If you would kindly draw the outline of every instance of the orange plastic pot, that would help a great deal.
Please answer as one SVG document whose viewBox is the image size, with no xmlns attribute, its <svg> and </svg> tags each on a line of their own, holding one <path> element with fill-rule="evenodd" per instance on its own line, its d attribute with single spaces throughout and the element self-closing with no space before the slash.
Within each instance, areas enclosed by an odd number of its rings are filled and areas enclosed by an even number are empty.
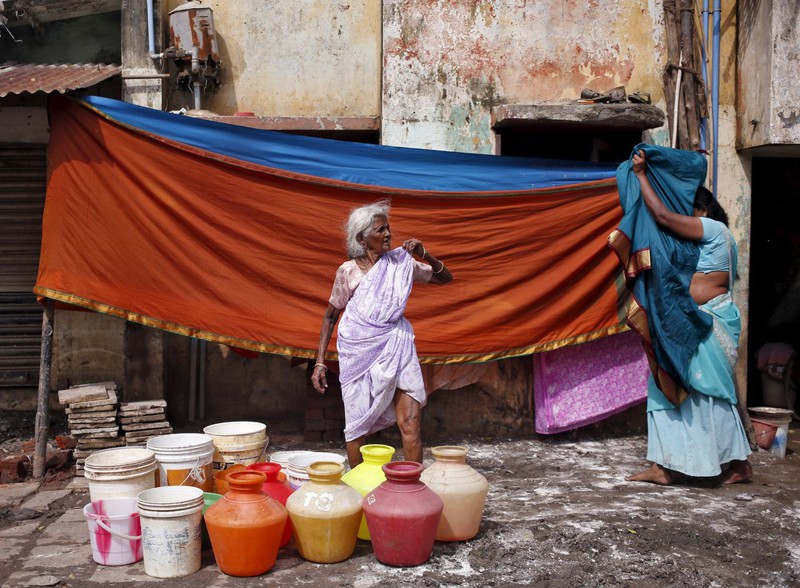
<svg viewBox="0 0 800 588">
<path fill-rule="evenodd" d="M 228 492 L 208 508 L 204 516 L 214 555 L 221 571 L 231 576 L 256 576 L 264 573 L 274 566 L 288 516 L 287 509 L 276 500 L 266 495 L 261 489 L 267 477 L 259 471 L 243 470 L 227 474 L 226 480 L 229 486 Z"/>
</svg>

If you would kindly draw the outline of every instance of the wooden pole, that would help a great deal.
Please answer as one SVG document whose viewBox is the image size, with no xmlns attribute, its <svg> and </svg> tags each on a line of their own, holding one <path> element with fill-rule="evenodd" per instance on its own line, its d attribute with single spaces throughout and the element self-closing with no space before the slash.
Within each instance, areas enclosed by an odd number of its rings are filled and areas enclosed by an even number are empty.
<svg viewBox="0 0 800 588">
<path fill-rule="evenodd" d="M 37 411 L 35 421 L 35 450 L 33 464 L 33 475 L 34 479 L 40 479 L 44 476 L 47 456 L 47 447 L 49 428 L 49 404 L 52 356 L 53 329 L 54 303 L 52 299 L 45 299 L 42 323 L 42 336 Z"/>
<path fill-rule="evenodd" d="M 680 17 L 681 29 L 681 48 L 683 56 L 680 66 L 691 68 L 691 72 L 687 72 L 686 79 L 682 90 L 684 98 L 686 127 L 686 133 L 684 149 L 696 150 L 700 147 L 699 111 L 697 103 L 697 81 L 695 77 L 696 67 L 696 61 L 694 53 L 695 37 L 694 31 L 695 27 L 694 8 L 694 0 L 682 0 Z"/>
</svg>

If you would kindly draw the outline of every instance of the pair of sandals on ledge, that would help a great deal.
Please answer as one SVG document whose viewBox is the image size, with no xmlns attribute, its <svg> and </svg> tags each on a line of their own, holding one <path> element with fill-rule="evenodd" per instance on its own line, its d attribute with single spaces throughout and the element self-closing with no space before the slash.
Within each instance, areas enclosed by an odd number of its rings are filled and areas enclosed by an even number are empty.
<svg viewBox="0 0 800 588">
<path fill-rule="evenodd" d="M 581 97 L 577 102 L 581 104 L 616 103 L 623 103 L 629 101 L 632 103 L 647 104 L 651 104 L 651 95 L 646 92 L 637 92 L 627 95 L 624 86 L 619 86 L 610 90 L 606 93 L 598 92 L 589 88 L 585 88 L 581 93 Z"/>
</svg>

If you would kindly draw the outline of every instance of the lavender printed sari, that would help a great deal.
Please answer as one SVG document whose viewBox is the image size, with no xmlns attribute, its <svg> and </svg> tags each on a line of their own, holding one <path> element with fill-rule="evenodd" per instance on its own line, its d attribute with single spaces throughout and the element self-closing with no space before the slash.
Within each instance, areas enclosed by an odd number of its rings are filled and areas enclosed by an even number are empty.
<svg viewBox="0 0 800 588">
<path fill-rule="evenodd" d="M 408 252 L 399 247 L 383 255 L 364 277 L 348 303 L 341 317 L 338 329 L 337 349 L 339 354 L 340 380 L 346 416 L 345 439 L 349 441 L 371 434 L 394 424 L 396 417 L 393 401 L 396 389 L 400 388 L 424 406 L 427 398 L 414 342 L 413 328 L 403 315 L 412 288 L 414 261 Z"/>
</svg>

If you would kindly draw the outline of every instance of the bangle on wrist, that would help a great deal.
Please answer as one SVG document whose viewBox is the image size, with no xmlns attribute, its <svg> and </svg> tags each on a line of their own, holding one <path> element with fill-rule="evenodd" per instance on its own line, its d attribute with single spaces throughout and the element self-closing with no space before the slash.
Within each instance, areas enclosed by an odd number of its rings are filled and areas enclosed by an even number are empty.
<svg viewBox="0 0 800 588">
<path fill-rule="evenodd" d="M 434 269 L 433 274 L 438 274 L 442 272 L 445 266 L 444 262 L 440 260 L 441 266 L 439 269 L 440 270 L 435 270 Z"/>
<path fill-rule="evenodd" d="M 324 363 L 318 362 L 314 364 L 315 369 L 317 367 L 322 367 L 326 371 L 328 370 L 327 366 Z"/>
<path fill-rule="evenodd" d="M 421 259 L 425 259 L 427 252 L 424 246 L 423 247 L 423 254 L 421 255 Z"/>
</svg>

